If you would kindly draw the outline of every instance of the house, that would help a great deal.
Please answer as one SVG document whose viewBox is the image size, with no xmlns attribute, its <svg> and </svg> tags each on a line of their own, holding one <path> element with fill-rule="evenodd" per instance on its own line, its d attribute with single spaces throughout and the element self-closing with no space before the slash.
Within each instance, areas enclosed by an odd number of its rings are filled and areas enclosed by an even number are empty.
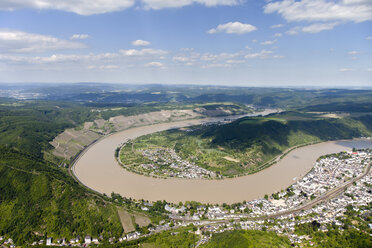
<svg viewBox="0 0 372 248">
<path fill-rule="evenodd" d="M 49 246 L 53 245 L 52 244 L 52 238 L 50 237 L 48 237 L 46 241 L 46 245 Z"/>
<path fill-rule="evenodd" d="M 127 234 L 127 239 L 128 241 L 131 240 L 139 238 L 140 233 L 138 232 L 133 232 L 135 233 L 131 233 Z"/>
<path fill-rule="evenodd" d="M 87 235 L 86 237 L 85 235 L 84 242 L 85 244 L 89 244 L 93 241 L 92 240 L 91 236 Z"/>
<path fill-rule="evenodd" d="M 98 238 L 93 238 L 92 241 L 93 243 L 98 244 L 99 244 Z"/>
</svg>

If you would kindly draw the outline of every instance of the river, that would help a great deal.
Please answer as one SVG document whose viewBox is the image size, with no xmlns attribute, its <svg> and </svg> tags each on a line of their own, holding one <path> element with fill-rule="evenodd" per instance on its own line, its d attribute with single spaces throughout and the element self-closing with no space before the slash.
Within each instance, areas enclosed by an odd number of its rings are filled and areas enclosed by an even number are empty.
<svg viewBox="0 0 372 248">
<path fill-rule="evenodd" d="M 361 139 L 325 142 L 298 148 L 292 151 L 277 163 L 266 169 L 254 174 L 240 177 L 221 180 L 191 180 L 176 178 L 163 179 L 148 177 L 127 171 L 118 164 L 114 157 L 115 149 L 122 143 L 128 139 L 133 139 L 140 136 L 177 127 L 184 127 L 204 123 L 211 120 L 200 119 L 194 120 L 166 123 L 128 129 L 108 136 L 96 142 L 84 151 L 73 166 L 72 170 L 77 179 L 86 186 L 98 192 L 109 195 L 114 192 L 128 198 L 143 199 L 152 201 L 163 200 L 176 203 L 193 200 L 204 203 L 230 203 L 248 201 L 285 189 L 307 173 L 313 166 L 317 158 L 326 154 L 350 150 L 354 147 L 359 148 L 372 148 L 372 140 L 366 139 Z"/>
</svg>

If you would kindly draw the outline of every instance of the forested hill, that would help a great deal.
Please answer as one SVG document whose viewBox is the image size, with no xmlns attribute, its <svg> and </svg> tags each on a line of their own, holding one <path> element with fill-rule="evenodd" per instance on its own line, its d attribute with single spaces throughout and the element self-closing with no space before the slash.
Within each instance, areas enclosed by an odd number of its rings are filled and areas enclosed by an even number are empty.
<svg viewBox="0 0 372 248">
<path fill-rule="evenodd" d="M 372 129 L 372 115 L 367 115 L 356 118 L 322 118 L 308 114 L 302 114 L 295 112 L 285 112 L 280 114 L 276 114 L 266 117 L 261 117 L 253 118 L 251 117 L 243 118 L 229 124 L 208 129 L 202 136 L 207 137 L 212 136 L 212 144 L 221 145 L 236 149 L 242 149 L 257 144 L 263 145 L 268 153 L 275 147 L 287 147 L 301 143 L 307 140 L 300 140 L 304 137 L 321 140 L 347 139 L 357 137 L 371 135 Z"/>
<path fill-rule="evenodd" d="M 175 150 L 182 158 L 193 162 L 198 165 L 226 176 L 233 176 L 245 173 L 254 173 L 271 165 L 271 160 L 288 149 L 297 146 L 317 142 L 340 139 L 346 139 L 367 136 L 372 136 L 372 115 L 357 115 L 353 117 L 349 115 L 300 112 L 283 112 L 263 117 L 245 117 L 228 124 L 220 125 L 199 126 L 191 128 L 186 132 L 182 130 L 170 130 L 140 137 L 135 141 L 136 147 L 164 146 Z"/>
<path fill-rule="evenodd" d="M 82 107 L 59 103 L 29 102 L 20 103 L 0 106 L 0 220 L 0 236 L 13 239 L 16 245 L 28 244 L 49 237 L 70 239 L 77 236 L 92 235 L 97 237 L 101 235 L 108 237 L 120 235 L 123 231 L 117 212 L 116 207 L 90 192 L 76 182 L 68 175 L 67 170 L 45 160 L 43 152 L 49 148 L 49 141 L 64 129 L 89 118 L 90 111 Z"/>
<path fill-rule="evenodd" d="M 58 170 L 46 164 L 36 157 L 15 150 L 4 146 L 0 146 L 0 173 L 1 177 L 0 184 L 0 236 L 4 235 L 11 237 L 17 244 L 21 244 L 35 240 L 44 239 L 47 237 L 64 238 L 71 238 L 77 235 L 84 235 L 88 234 L 97 236 L 102 235 L 120 235 L 123 231 L 114 206 L 106 203 L 98 197 L 89 196 L 84 188 L 79 185 L 70 177 Z"/>
</svg>

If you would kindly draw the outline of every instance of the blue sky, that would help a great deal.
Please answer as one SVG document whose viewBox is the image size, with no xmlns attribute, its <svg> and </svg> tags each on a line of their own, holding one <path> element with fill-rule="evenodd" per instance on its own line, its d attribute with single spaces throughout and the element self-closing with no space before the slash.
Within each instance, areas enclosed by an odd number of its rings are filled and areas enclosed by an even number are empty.
<svg viewBox="0 0 372 248">
<path fill-rule="evenodd" d="M 239 85 L 248 86 L 320 86 L 324 87 L 347 86 L 372 86 L 372 0 L 275 0 L 271 1 L 257 0 L 60 0 L 0 0 L 0 82 L 109 82 L 132 83 L 197 84 Z"/>
</svg>

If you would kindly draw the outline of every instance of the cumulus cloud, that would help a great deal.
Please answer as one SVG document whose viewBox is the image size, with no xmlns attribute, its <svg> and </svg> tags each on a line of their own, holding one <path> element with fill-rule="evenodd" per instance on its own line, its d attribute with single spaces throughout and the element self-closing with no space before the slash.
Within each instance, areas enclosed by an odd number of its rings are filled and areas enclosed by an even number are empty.
<svg viewBox="0 0 372 248">
<path fill-rule="evenodd" d="M 4 54 L 4 52 L 11 53 L 33 53 L 50 51 L 57 50 L 64 50 L 79 49 L 87 47 L 83 43 L 66 40 L 60 39 L 52 36 L 46 35 L 37 34 L 22 32 L 24 31 L 5 29 L 0 29 L 0 49 Z"/>
<path fill-rule="evenodd" d="M 241 64 L 247 62 L 244 60 L 239 60 L 229 59 L 231 60 L 227 60 L 226 63 L 229 64 Z"/>
<path fill-rule="evenodd" d="M 267 40 L 269 41 L 265 41 L 261 42 L 261 45 L 271 45 L 277 42 L 277 40 Z"/>
<path fill-rule="evenodd" d="M 194 4 L 201 4 L 205 6 L 210 7 L 221 5 L 228 6 L 236 5 L 242 2 L 241 0 L 63 0 L 59 1 L 53 0 L 2 0 L 0 3 L 0 10 L 14 10 L 27 8 L 40 9 L 51 9 L 72 12 L 81 15 L 101 14 L 110 12 L 119 11 L 132 7 L 137 4 L 142 5 L 147 9 L 154 9 L 173 8 L 186 6 Z"/>
<path fill-rule="evenodd" d="M 99 69 L 104 70 L 114 70 L 119 68 L 119 67 L 118 65 L 114 65 L 108 64 L 110 65 L 102 65 L 98 67 Z"/>
<path fill-rule="evenodd" d="M 356 55 L 360 53 L 359 51 L 351 51 L 347 53 L 350 55 Z"/>
<path fill-rule="evenodd" d="M 302 28 L 302 31 L 306 33 L 317 33 L 326 30 L 330 30 L 334 28 L 339 23 L 316 23 Z"/>
<path fill-rule="evenodd" d="M 201 55 L 200 59 L 203 61 L 211 61 L 224 60 L 236 58 L 243 55 L 243 53 L 242 52 L 239 52 L 235 53 L 221 53 L 217 54 L 205 53 L 202 55 Z"/>
<path fill-rule="evenodd" d="M 274 37 L 282 37 L 284 35 L 281 33 L 276 33 L 275 32 Z"/>
<path fill-rule="evenodd" d="M 89 35 L 87 34 L 75 34 L 71 36 L 70 39 L 73 40 L 81 40 L 89 38 Z"/>
<path fill-rule="evenodd" d="M 350 72 L 355 70 L 351 68 L 350 68 L 342 68 L 338 70 L 341 72 Z"/>
<path fill-rule="evenodd" d="M 141 50 L 136 49 L 132 49 L 124 50 L 125 49 L 120 50 L 120 53 L 126 56 L 143 56 L 160 55 L 164 55 L 168 53 L 167 51 L 159 49 L 151 49 L 147 48 L 145 49 L 139 49 Z"/>
<path fill-rule="evenodd" d="M 132 42 L 132 45 L 135 46 L 147 46 L 151 45 L 151 43 L 147 41 L 143 40 L 136 40 Z"/>
<path fill-rule="evenodd" d="M 293 27 L 287 31 L 285 33 L 289 35 L 295 35 L 299 33 L 301 31 L 301 27 L 297 26 L 295 27 Z"/>
<path fill-rule="evenodd" d="M 278 13 L 285 19 L 290 22 L 295 21 L 314 21 L 312 22 L 321 21 L 345 21 L 360 22 L 372 20 L 372 1 L 368 0 L 338 0 L 340 1 L 333 0 L 329 1 L 323 0 L 302 0 L 298 1 L 292 0 L 283 0 L 268 3 L 264 8 L 264 13 Z"/>
<path fill-rule="evenodd" d="M 160 68 L 164 68 L 164 64 L 160 62 L 154 61 L 152 62 L 148 62 L 150 63 L 145 64 L 145 67 Z"/>
<path fill-rule="evenodd" d="M 0 10 L 13 10 L 26 8 L 43 9 L 51 9 L 60 10 L 64 11 L 71 12 L 81 15 L 86 15 L 99 14 L 123 10 L 133 6 L 136 1 L 134 0 L 63 0 L 59 1 L 51 0 L 2 0 L 0 3 Z"/>
<path fill-rule="evenodd" d="M 372 40 L 372 36 L 368 37 L 365 39 L 369 40 Z"/>
<path fill-rule="evenodd" d="M 300 32 L 307 33 L 317 33 L 322 31 L 329 30 L 333 29 L 335 26 L 339 24 L 340 23 L 316 23 L 306 26 L 297 26 L 293 27 L 287 31 L 286 30 L 286 34 L 293 35 L 299 34 Z"/>
<path fill-rule="evenodd" d="M 256 53 L 252 53 L 245 55 L 245 58 L 250 59 L 261 59 L 276 58 L 280 58 L 283 56 L 274 55 L 274 52 L 269 50 L 261 50 L 260 52 Z"/>
<path fill-rule="evenodd" d="M 204 5 L 208 7 L 212 7 L 220 5 L 229 6 L 240 4 L 241 0 L 141 0 L 146 8 L 149 9 L 153 9 L 158 10 L 156 9 L 171 8 L 175 8 L 182 7 L 194 4 L 200 4 Z"/>
<path fill-rule="evenodd" d="M 202 69 L 217 68 L 226 68 L 231 67 L 231 64 L 216 63 L 212 63 L 210 64 L 206 64 L 201 66 Z"/>
<path fill-rule="evenodd" d="M 272 28 L 274 28 L 272 29 L 284 27 L 284 24 L 276 24 L 269 27 Z"/>
<path fill-rule="evenodd" d="M 111 65 L 126 64 L 132 66 L 145 63 L 150 62 L 154 60 L 158 60 L 165 59 L 165 55 L 168 54 L 168 51 L 157 49 L 130 49 L 126 50 L 122 49 L 117 52 L 109 53 L 100 53 L 78 54 L 56 54 L 45 56 L 30 56 L 28 53 L 27 56 L 19 54 L 12 53 L 6 54 L 0 54 L 0 61 L 5 61 L 14 64 L 24 64 L 28 65 L 37 64 L 65 64 L 63 65 L 79 64 L 83 65 L 86 64 L 99 67 L 99 66 L 104 65 Z"/>
<path fill-rule="evenodd" d="M 177 62 L 185 63 L 196 60 L 190 57 L 184 56 L 175 56 L 174 55 L 173 60 Z"/>
<path fill-rule="evenodd" d="M 254 26 L 250 24 L 246 24 L 238 22 L 229 22 L 227 23 L 218 25 L 217 27 L 209 30 L 208 32 L 209 34 L 213 34 L 223 32 L 229 34 L 243 34 L 257 30 L 258 29 Z"/>
</svg>

